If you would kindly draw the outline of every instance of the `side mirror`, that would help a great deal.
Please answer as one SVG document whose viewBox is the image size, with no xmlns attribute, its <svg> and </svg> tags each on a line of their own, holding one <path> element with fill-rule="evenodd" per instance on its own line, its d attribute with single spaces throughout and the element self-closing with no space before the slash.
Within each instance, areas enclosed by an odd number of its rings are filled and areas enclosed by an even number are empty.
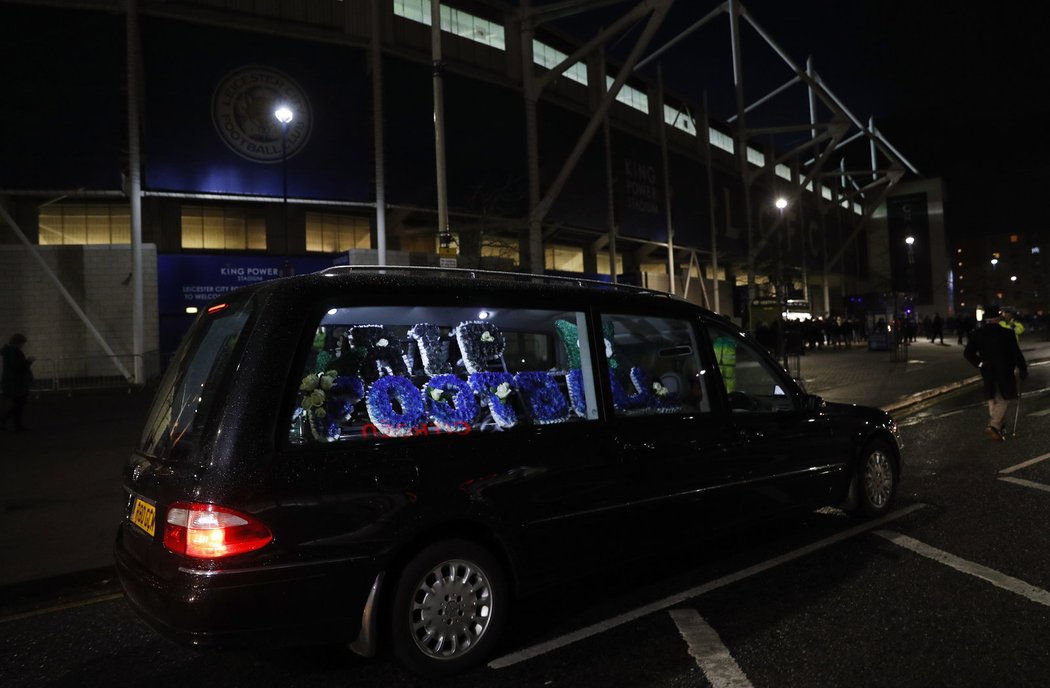
<svg viewBox="0 0 1050 688">
<path fill-rule="evenodd" d="M 819 395 L 813 394 L 806 394 L 804 401 L 804 407 L 808 410 L 812 410 L 817 411 L 822 410 L 825 406 L 825 401 Z"/>
</svg>

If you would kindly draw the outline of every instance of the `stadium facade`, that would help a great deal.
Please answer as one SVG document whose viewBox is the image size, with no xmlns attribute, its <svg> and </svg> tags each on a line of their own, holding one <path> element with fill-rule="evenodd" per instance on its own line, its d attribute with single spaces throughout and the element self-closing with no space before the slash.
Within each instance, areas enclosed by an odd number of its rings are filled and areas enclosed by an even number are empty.
<svg viewBox="0 0 1050 688">
<path fill-rule="evenodd" d="M 202 304 L 240 285 L 342 263 L 428 265 L 542 272 L 628 282 L 671 291 L 753 326 L 786 308 L 818 316 L 859 314 L 890 292 L 942 314 L 950 311 L 941 183 L 921 177 L 870 122 L 857 118 L 808 65 L 795 64 L 740 2 L 714 3 L 682 31 L 691 39 L 713 29 L 732 42 L 722 60 L 703 62 L 713 84 L 729 75 L 731 111 L 676 93 L 662 76 L 693 67 L 666 37 L 672 1 L 538 3 L 460 0 L 443 4 L 436 51 L 430 0 L 233 0 L 86 2 L 0 2 L 0 42 L 9 97 L 0 132 L 0 261 L 5 293 L 0 313 L 4 330 L 27 332 L 38 358 L 124 360 L 120 373 L 141 380 L 144 353 L 172 350 Z M 740 49 L 746 31 L 787 77 L 782 86 L 746 89 L 741 75 L 750 58 Z M 606 28 L 582 39 L 559 29 L 559 18 L 612 5 L 623 13 Z M 805 113 L 773 105 L 794 90 Z M 292 111 L 288 123 L 273 116 L 280 104 Z"/>
</svg>

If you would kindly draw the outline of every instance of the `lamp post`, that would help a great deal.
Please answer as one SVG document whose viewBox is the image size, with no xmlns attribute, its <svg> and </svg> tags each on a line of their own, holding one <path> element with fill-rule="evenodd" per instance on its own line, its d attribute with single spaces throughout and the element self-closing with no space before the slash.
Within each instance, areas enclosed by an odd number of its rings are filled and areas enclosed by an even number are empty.
<svg viewBox="0 0 1050 688">
<path fill-rule="evenodd" d="M 294 112 L 287 106 L 282 104 L 275 110 L 274 115 L 281 125 L 282 178 L 283 218 L 284 242 L 284 253 L 288 254 L 288 204 L 287 181 L 287 132 L 288 126 L 294 118 Z"/>
<path fill-rule="evenodd" d="M 912 236 L 908 236 L 904 239 L 907 246 L 908 269 L 908 286 L 912 302 L 914 305 L 915 295 L 915 267 L 914 248 L 915 238 Z"/>
<path fill-rule="evenodd" d="M 777 233 L 777 276 L 776 291 L 778 306 L 778 352 L 783 368 L 788 371 L 788 362 L 785 332 L 786 324 L 785 315 L 787 304 L 787 295 L 784 287 L 783 270 L 783 251 L 782 247 L 784 212 L 789 202 L 783 197 L 777 197 L 774 204 L 780 214 L 780 226 Z"/>
<path fill-rule="evenodd" d="M 999 261 L 997 257 L 993 257 L 990 261 L 992 268 L 992 285 L 990 303 L 993 306 L 999 306 L 998 300 L 997 291 L 998 284 L 997 277 L 997 266 Z"/>
</svg>

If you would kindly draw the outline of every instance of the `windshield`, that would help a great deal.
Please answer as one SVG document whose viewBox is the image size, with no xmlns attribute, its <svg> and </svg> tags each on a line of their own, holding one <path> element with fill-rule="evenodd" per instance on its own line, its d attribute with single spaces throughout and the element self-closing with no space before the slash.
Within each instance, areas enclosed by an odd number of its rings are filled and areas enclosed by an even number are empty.
<svg viewBox="0 0 1050 688">
<path fill-rule="evenodd" d="M 250 311 L 249 301 L 238 303 L 222 304 L 212 307 L 198 319 L 187 335 L 166 374 L 154 399 L 142 437 L 140 447 L 144 453 L 160 458 L 178 460 L 188 455 L 197 444 L 209 409 L 217 396 L 223 375 L 227 369 Z"/>
</svg>

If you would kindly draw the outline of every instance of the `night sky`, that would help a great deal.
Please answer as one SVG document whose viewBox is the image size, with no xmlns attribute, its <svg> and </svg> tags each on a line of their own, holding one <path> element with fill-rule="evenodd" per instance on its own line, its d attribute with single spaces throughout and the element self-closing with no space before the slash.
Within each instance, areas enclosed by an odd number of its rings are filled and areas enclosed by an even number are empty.
<svg viewBox="0 0 1050 688">
<path fill-rule="evenodd" d="M 1039 4 L 1031 1 L 996 4 L 929 2 L 910 0 L 744 0 L 744 4 L 761 27 L 799 65 L 812 55 L 816 71 L 852 112 L 864 122 L 872 115 L 879 130 L 924 176 L 945 178 L 947 224 L 950 237 L 1019 231 L 1050 236 L 1045 197 L 1050 181 L 1050 154 L 1046 125 L 1050 118 L 1050 61 Z M 713 112 L 734 113 L 728 18 L 723 15 L 662 57 L 667 89 L 698 100 L 706 88 Z M 792 74 L 749 27 L 743 28 L 745 99 L 750 102 L 788 80 Z M 749 126 L 762 126 L 766 116 L 781 123 L 807 121 L 804 90 L 797 86 L 748 119 Z M 678 0 L 656 40 L 661 44 L 720 5 L 714 0 Z M 608 9 L 592 11 L 558 24 L 565 31 L 586 37 L 634 4 L 629 2 Z M 642 28 L 639 24 L 609 54 L 626 51 Z M 861 152 L 853 166 L 864 166 L 868 159 Z"/>
</svg>

